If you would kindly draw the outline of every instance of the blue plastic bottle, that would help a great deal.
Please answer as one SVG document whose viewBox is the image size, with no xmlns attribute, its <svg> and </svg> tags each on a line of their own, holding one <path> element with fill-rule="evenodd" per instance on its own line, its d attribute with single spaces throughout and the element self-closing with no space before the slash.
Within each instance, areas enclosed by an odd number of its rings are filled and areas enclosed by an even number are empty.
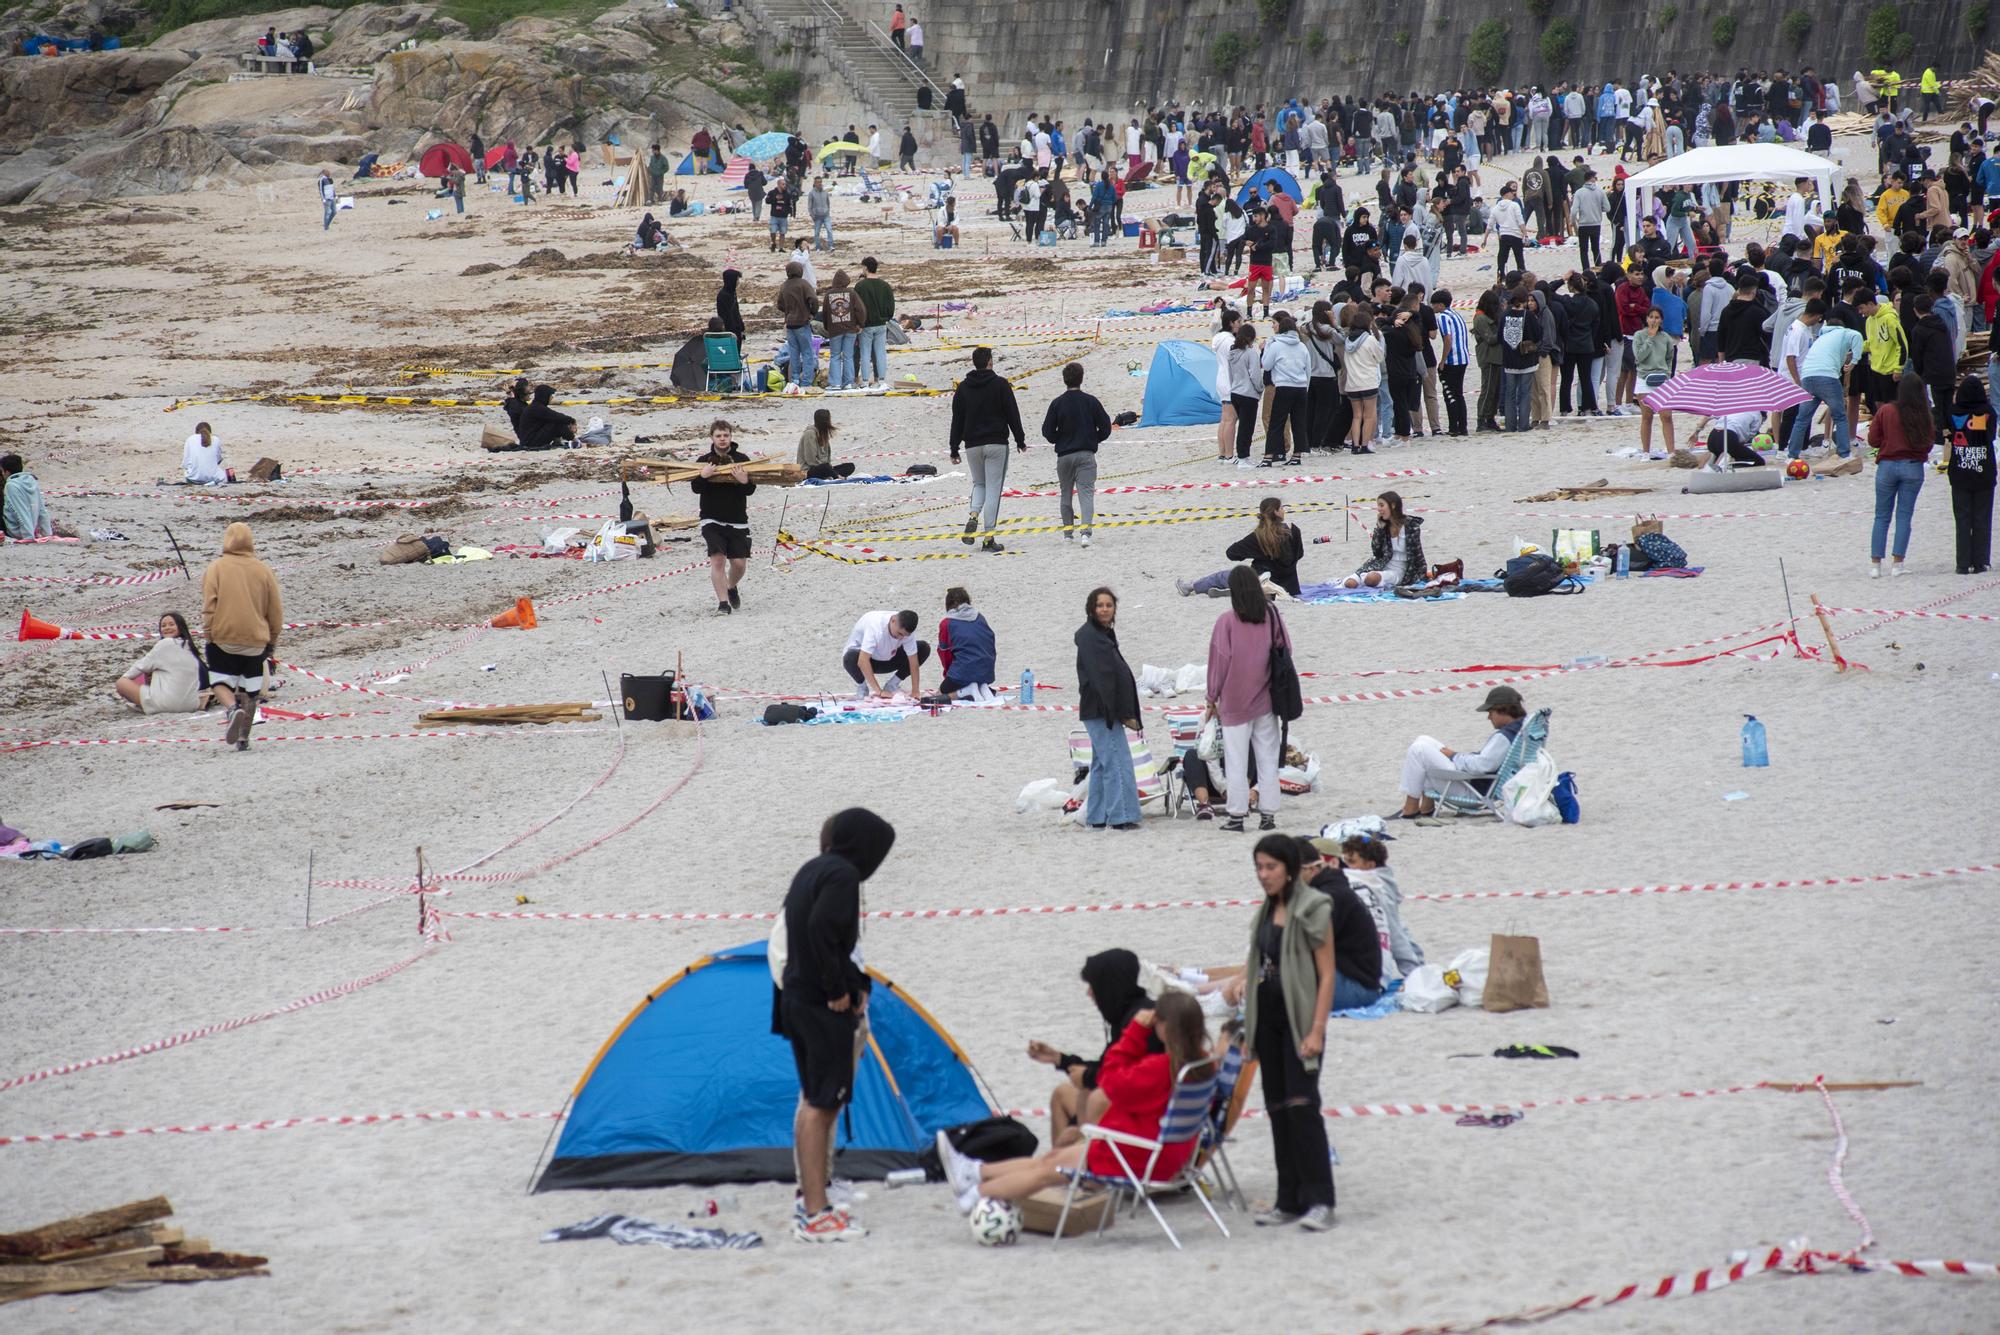
<svg viewBox="0 0 2000 1335">
<path fill-rule="evenodd" d="M 1753 715 L 1747 715 L 1741 732 L 1742 744 L 1742 762 L 1744 767 L 1768 767 L 1767 736 L 1765 726 Z"/>
<path fill-rule="evenodd" d="M 1023 705 L 1033 704 L 1034 700 L 1034 677 L 1031 669 L 1024 669 L 1021 675 L 1018 702 Z"/>
<path fill-rule="evenodd" d="M 1630 549 L 1629 544 L 1619 544 L 1616 563 L 1616 578 L 1625 578 L 1629 577 L 1630 561 Z"/>
</svg>

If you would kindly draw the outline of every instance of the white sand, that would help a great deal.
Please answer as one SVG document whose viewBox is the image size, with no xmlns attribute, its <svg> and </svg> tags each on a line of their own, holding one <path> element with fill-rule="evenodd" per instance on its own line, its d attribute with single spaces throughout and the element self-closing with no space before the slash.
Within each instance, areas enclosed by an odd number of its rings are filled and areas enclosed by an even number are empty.
<svg viewBox="0 0 2000 1335">
<path fill-rule="evenodd" d="M 44 1298 L 8 1314 L 14 1330 L 477 1330 L 643 1322 L 699 1329 L 1139 1328 L 1167 1322 L 1351 1330 L 1470 1320 L 1654 1279 L 1797 1238 L 1842 1251 L 1859 1237 L 1826 1185 L 1832 1128 L 1818 1097 L 1759 1091 L 1709 1099 L 1545 1108 L 1505 1131 L 1456 1128 L 1450 1116 L 1335 1121 L 1341 1223 L 1327 1239 L 1242 1228 L 1224 1242 L 1184 1203 L 1171 1207 L 1189 1255 L 1132 1222 L 1049 1258 L 1045 1239 L 994 1255 L 975 1250 L 942 1190 L 866 1191 L 867 1243 L 821 1257 L 787 1239 L 789 1187 L 749 1187 L 722 1222 L 765 1232 L 765 1250 L 699 1257 L 536 1239 L 542 1229 L 612 1209 L 677 1220 L 707 1191 L 523 1194 L 549 1123 L 310 1128 L 0 1148 L 0 1229 L 165 1192 L 191 1231 L 272 1257 L 272 1277 L 135 1295 Z M 679 339 L 563 349 L 561 341 L 683 328 L 709 308 L 709 269 L 458 272 L 553 244 L 574 257 L 610 252 L 631 224 L 476 199 L 468 222 L 425 223 L 425 199 L 343 215 L 325 237 L 306 181 L 261 215 L 248 195 L 159 200 L 185 223 L 89 231 L 90 215 L 8 215 L 11 414 L 43 486 L 149 490 L 198 418 L 214 422 L 236 467 L 269 453 L 300 476 L 267 501 L 51 498 L 63 522 L 124 528 L 132 544 L 3 549 L 4 573 L 73 576 L 158 567 L 171 524 L 198 572 L 227 518 L 315 498 L 426 495 L 474 450 L 476 413 L 241 404 L 161 412 L 174 398 L 255 386 L 389 390 L 404 359 L 540 368 L 667 360 Z M 1853 1144 L 1845 1179 L 1889 1258 L 1995 1258 L 1993 1212 L 1993 876 L 1850 887 L 1411 904 L 1409 925 L 1434 959 L 1508 930 L 1540 936 L 1554 1009 L 1335 1023 L 1323 1090 L 1328 1103 L 1526 1101 L 1805 1080 L 1922 1080 L 1922 1088 L 1838 1096 Z M 300 932 L 308 852 L 322 879 L 406 875 L 421 844 L 435 866 L 464 864 L 559 809 L 612 763 L 610 722 L 585 735 L 202 746 L 51 747 L 6 756 L 0 818 L 62 840 L 151 827 L 162 846 L 141 858 L 6 868 L 0 925 L 250 924 L 257 934 L 0 937 L 0 1080 L 268 1008 L 402 960 L 420 948 L 410 904 Z M 1583 785 L 1579 827 L 1414 829 L 1393 850 L 1407 894 L 1882 873 L 1993 860 L 1996 635 L 1989 624 L 1906 619 L 1844 642 L 1869 673 L 1789 658 L 1573 674 L 1522 683 L 1531 705 L 1554 705 L 1552 751 Z M 526 592 L 544 605 L 541 630 L 484 634 L 387 691 L 499 703 L 600 697 L 599 675 L 685 662 L 697 680 L 779 693 L 841 688 L 837 652 L 860 611 L 913 605 L 931 632 L 946 584 L 967 582 L 999 634 L 1001 671 L 1068 687 L 1083 593 L 1103 581 L 1122 593 L 1121 641 L 1133 664 L 1200 661 L 1218 604 L 1175 597 L 1172 579 L 1213 569 L 1247 520 L 1103 529 L 1089 554 L 1046 534 L 1018 539 L 1010 556 L 860 569 L 812 557 L 774 572 L 768 548 L 785 495 L 760 491 L 744 612 L 721 620 L 700 574 L 561 605 L 553 598 L 683 565 L 689 545 L 611 569 L 505 559 L 461 568 L 378 568 L 373 553 L 423 514 L 256 521 L 294 619 L 484 619 Z M 769 911 L 830 811 L 861 801 L 893 818 L 900 841 L 867 896 L 873 909 L 1249 896 L 1248 842 L 1190 822 L 1094 837 L 1012 812 L 1021 785 L 1064 772 L 1064 715 L 972 712 L 887 726 L 757 730 L 743 701 L 707 729 L 699 773 L 649 821 L 541 877 L 457 889 L 452 908 Z M 1636 434 L 1629 420 L 1414 446 L 1314 470 L 1439 469 L 1400 488 L 1429 519 L 1428 553 L 1482 574 L 1557 522 L 1513 498 L 1606 475 L 1656 494 L 1539 511 L 1781 512 L 1786 518 L 1669 520 L 1704 577 L 1612 583 L 1573 599 L 1287 609 L 1315 694 L 1485 680 L 1345 673 L 1641 654 L 1781 619 L 1780 557 L 1799 603 L 1910 609 L 1982 583 L 1952 576 L 1948 487 L 1925 486 L 1908 579 L 1865 580 L 1867 477 L 1736 498 L 1682 498 L 1684 474 L 1606 457 Z M 701 951 L 761 936 L 761 925 L 459 922 L 438 954 L 358 994 L 180 1048 L 0 1093 L 0 1135 L 399 1110 L 553 1110 L 628 1007 Z M 1160 960 L 1233 961 L 1244 947 L 1246 910 L 875 923 L 868 953 L 953 1030 L 1008 1105 L 1045 1103 L 1047 1074 L 1019 1053 L 1031 1036 L 1085 1048 L 1098 1030 L 1075 973 L 1086 953 L 1119 944 Z M 1758 1281 L 1721 1294 L 1573 1318 L 1594 1330 L 1992 1330 L 2000 1286 L 1879 1276 Z M 1323 759 L 1323 790 L 1285 806 L 1287 830 L 1391 806 L 1397 761 L 1414 733 L 1477 744 L 1476 693 L 1311 708 L 1295 734 Z M 144 646 L 66 643 L 0 653 L 5 738 L 211 737 L 214 720 L 136 720 L 106 702 L 108 683 Z M 965 334 L 1186 293 L 1128 257 L 981 280 L 992 221 L 975 219 L 940 282 L 1008 289 Z M 693 741 L 633 724 L 617 779 L 482 872 L 533 867 L 622 825 L 690 769 Z M 431 656 L 459 633 L 407 627 L 290 633 L 280 655 L 342 680 Z M 944 468 L 945 399 L 834 399 L 843 455 L 913 450 Z M 196 598 L 179 582 L 119 589 L 8 584 L 13 599 L 66 626 L 141 621 Z M 1106 484 L 1226 479 L 1199 429 L 1120 433 L 1101 455 Z M 938 508 L 921 522 L 950 526 L 963 511 L 961 482 L 835 490 L 829 517 Z M 417 706 L 346 693 L 310 703 L 358 717 L 263 727 L 261 736 L 412 731 Z M 597 470 L 569 457 L 504 455 L 480 473 L 545 479 L 515 499 L 602 491 Z M 774 283 L 745 219 L 676 228 L 713 265 L 731 249 L 760 299 Z M 1110 410 L 1137 409 L 1146 341 L 1080 349 Z M 874 249 L 898 281 L 931 257 L 912 225 L 845 226 L 841 263 Z M 1345 573 L 1366 551 L 1333 509 L 1304 510 L 1309 580 Z M 752 449 L 788 455 L 815 401 L 729 405 Z M 534 524 L 503 523 L 472 481 L 436 526 L 461 542 L 531 541 Z M 635 431 L 688 444 L 713 412 L 707 405 L 613 412 L 621 448 Z M 1256 502 L 1256 489 L 1103 497 L 1105 516 Z M 1271 1192 L 1269 1139 L 1246 1121 L 1234 1153 L 1253 1198 Z M 1579 1062 L 1448 1060 L 1525 1040 L 1579 1048 Z M 1742 713 L 1769 723 L 1773 767 L 1738 767 Z M 1295 504 L 1374 494 L 1361 480 L 1278 489 Z M 1059 380 L 1041 371 L 1021 391 L 1031 434 Z M 664 371 L 608 375 L 593 396 L 665 386 Z M 791 492 L 789 523 L 814 531 L 826 492 Z M 944 385 L 963 353 L 893 358 Z M 1054 472 L 1039 439 L 1009 481 L 1041 484 Z M 1045 365 L 1066 347 L 1003 348 L 1003 370 Z M 2000 613 L 2000 588 L 1983 587 L 1945 610 Z M 367 892 L 319 890 L 315 914 L 367 903 Z M 688 513 L 691 498 L 642 488 L 653 514 Z M 1008 502 L 1005 515 L 1055 518 L 1054 498 Z M 1455 260 L 1446 281 L 1469 292 L 1482 276 Z M 606 513 L 605 497 L 552 508 Z"/>
</svg>

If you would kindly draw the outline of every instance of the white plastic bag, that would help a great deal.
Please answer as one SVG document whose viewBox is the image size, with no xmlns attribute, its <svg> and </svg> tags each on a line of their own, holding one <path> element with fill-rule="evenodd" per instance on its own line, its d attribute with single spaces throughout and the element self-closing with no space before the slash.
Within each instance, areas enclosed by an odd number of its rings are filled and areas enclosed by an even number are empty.
<svg viewBox="0 0 2000 1335">
<path fill-rule="evenodd" d="M 1048 811 L 1059 810 L 1066 802 L 1070 795 L 1069 789 L 1058 779 L 1047 778 L 1034 781 L 1025 786 L 1016 799 L 1016 812 L 1024 814 L 1032 810 Z"/>
<path fill-rule="evenodd" d="M 1486 947 L 1461 951 L 1444 971 L 1444 981 L 1455 987 L 1461 1005 L 1480 1009 L 1490 961 L 1490 951 Z"/>
<path fill-rule="evenodd" d="M 1197 738 L 1196 755 L 1205 762 L 1216 762 L 1222 758 L 1223 750 L 1219 718 L 1212 716 L 1204 720 Z"/>
<path fill-rule="evenodd" d="M 1502 787 L 1500 810 L 1506 819 L 1516 825 L 1533 826 L 1560 823 L 1561 816 L 1551 797 L 1559 774 L 1552 758 L 1545 750 L 1518 770 Z"/>
<path fill-rule="evenodd" d="M 1406 977 L 1403 988 L 1399 994 L 1401 1009 L 1419 1013 L 1437 1013 L 1461 1003 L 1458 991 L 1444 981 L 1444 970 L 1436 964 L 1425 964 Z"/>
<path fill-rule="evenodd" d="M 1281 791 L 1288 795 L 1300 795 L 1316 790 L 1320 767 L 1316 756 L 1308 756 L 1305 767 L 1291 766 L 1280 766 Z"/>
<path fill-rule="evenodd" d="M 1136 680 L 1136 688 L 1142 696 L 1171 696 L 1175 694 L 1174 673 L 1167 669 L 1148 664 L 1143 666 Z"/>
<path fill-rule="evenodd" d="M 1324 825 L 1319 832 L 1319 837 L 1341 842 L 1347 839 L 1362 836 L 1380 837 L 1385 831 L 1385 825 L 1381 817 L 1372 813 Z"/>
<path fill-rule="evenodd" d="M 1206 664 L 1187 664 L 1178 669 L 1175 674 L 1175 690 L 1180 693 L 1206 693 Z"/>
</svg>

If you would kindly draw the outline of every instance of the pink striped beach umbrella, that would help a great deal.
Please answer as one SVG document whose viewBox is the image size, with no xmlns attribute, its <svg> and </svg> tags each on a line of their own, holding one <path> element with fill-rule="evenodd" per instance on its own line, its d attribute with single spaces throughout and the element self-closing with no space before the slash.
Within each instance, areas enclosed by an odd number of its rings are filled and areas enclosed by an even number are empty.
<svg viewBox="0 0 2000 1335">
<path fill-rule="evenodd" d="M 1640 400 L 1655 412 L 1692 412 L 1713 417 L 1735 413 L 1780 411 L 1809 401 L 1812 397 L 1794 382 L 1761 365 L 1748 362 L 1721 362 L 1698 367 L 1669 379 Z"/>
</svg>

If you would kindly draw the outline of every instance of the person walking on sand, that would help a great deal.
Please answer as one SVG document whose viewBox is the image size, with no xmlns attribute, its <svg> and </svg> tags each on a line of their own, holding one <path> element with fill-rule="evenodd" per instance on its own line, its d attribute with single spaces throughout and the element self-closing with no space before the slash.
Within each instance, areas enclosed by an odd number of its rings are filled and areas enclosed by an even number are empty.
<svg viewBox="0 0 2000 1335">
<path fill-rule="evenodd" d="M 963 542 L 971 546 L 977 533 L 984 533 L 983 550 L 995 554 L 1005 549 L 994 536 L 1007 469 L 1006 443 L 1010 435 L 1018 453 L 1027 449 L 1013 385 L 991 370 L 993 350 L 982 345 L 973 350 L 973 370 L 960 381 L 953 394 L 949 444 L 951 464 L 960 465 L 963 446 L 971 478 L 970 514 L 964 527 Z"/>
<path fill-rule="evenodd" d="M 226 713 L 225 741 L 239 751 L 247 749 L 268 660 L 275 652 L 284 615 L 279 585 L 272 570 L 256 556 L 252 531 L 246 523 L 234 522 L 225 529 L 222 555 L 205 569 L 202 584 L 206 658 L 211 684 Z"/>
<path fill-rule="evenodd" d="M 323 206 L 323 231 L 330 229 L 337 207 L 337 196 L 335 184 L 329 173 L 323 169 L 319 175 L 317 186 L 319 195 Z"/>
<path fill-rule="evenodd" d="M 454 161 L 450 166 L 447 179 L 448 187 L 454 202 L 456 214 L 463 215 L 464 211 L 466 178 L 464 170 Z"/>
<path fill-rule="evenodd" d="M 1098 446 L 1111 435 L 1111 420 L 1099 400 L 1081 389 L 1085 371 L 1080 363 L 1070 362 L 1061 370 L 1065 391 L 1049 404 L 1042 427 L 1043 438 L 1055 447 L 1061 524 L 1065 541 L 1078 538 L 1082 547 L 1091 547 Z M 1073 495 L 1081 507 L 1081 532 L 1077 534 Z"/>
<path fill-rule="evenodd" d="M 1099 586 L 1086 597 L 1086 621 L 1075 633 L 1078 711 L 1090 737 L 1092 753 L 1083 817 L 1090 829 L 1139 830 L 1141 810 L 1127 731 L 1144 734 L 1135 679 L 1120 651 L 1115 628 L 1118 599 L 1108 587 Z"/>
<path fill-rule="evenodd" d="M 855 284 L 855 292 L 865 308 L 866 319 L 859 337 L 856 379 L 860 387 L 878 389 L 887 388 L 887 348 L 888 328 L 895 312 L 894 292 L 890 284 L 879 276 L 879 260 L 872 255 L 861 260 L 865 276 Z"/>
<path fill-rule="evenodd" d="M 794 1207 L 793 1237 L 803 1243 L 838 1243 L 862 1240 L 867 1233 L 844 1208 L 831 1205 L 826 1192 L 832 1175 L 835 1121 L 852 1096 L 857 1055 L 863 1040 L 871 981 L 859 962 L 861 885 L 878 870 L 896 842 L 894 826 L 868 809 L 856 807 L 837 812 L 820 828 L 820 854 L 800 867 L 787 891 L 783 909 L 784 947 L 782 964 L 772 960 L 777 985 L 772 1030 L 790 1042 L 800 1089 L 794 1124 L 795 1167 L 799 1188 Z"/>
<path fill-rule="evenodd" d="M 745 468 L 748 459 L 732 446 L 732 425 L 718 418 L 710 426 L 710 451 L 701 457 L 701 474 L 690 481 L 690 489 L 699 497 L 698 514 L 709 561 L 712 587 L 717 597 L 717 614 L 728 615 L 742 605 L 738 584 L 745 573 L 753 542 L 747 516 L 748 498 L 756 489 Z"/>
</svg>

